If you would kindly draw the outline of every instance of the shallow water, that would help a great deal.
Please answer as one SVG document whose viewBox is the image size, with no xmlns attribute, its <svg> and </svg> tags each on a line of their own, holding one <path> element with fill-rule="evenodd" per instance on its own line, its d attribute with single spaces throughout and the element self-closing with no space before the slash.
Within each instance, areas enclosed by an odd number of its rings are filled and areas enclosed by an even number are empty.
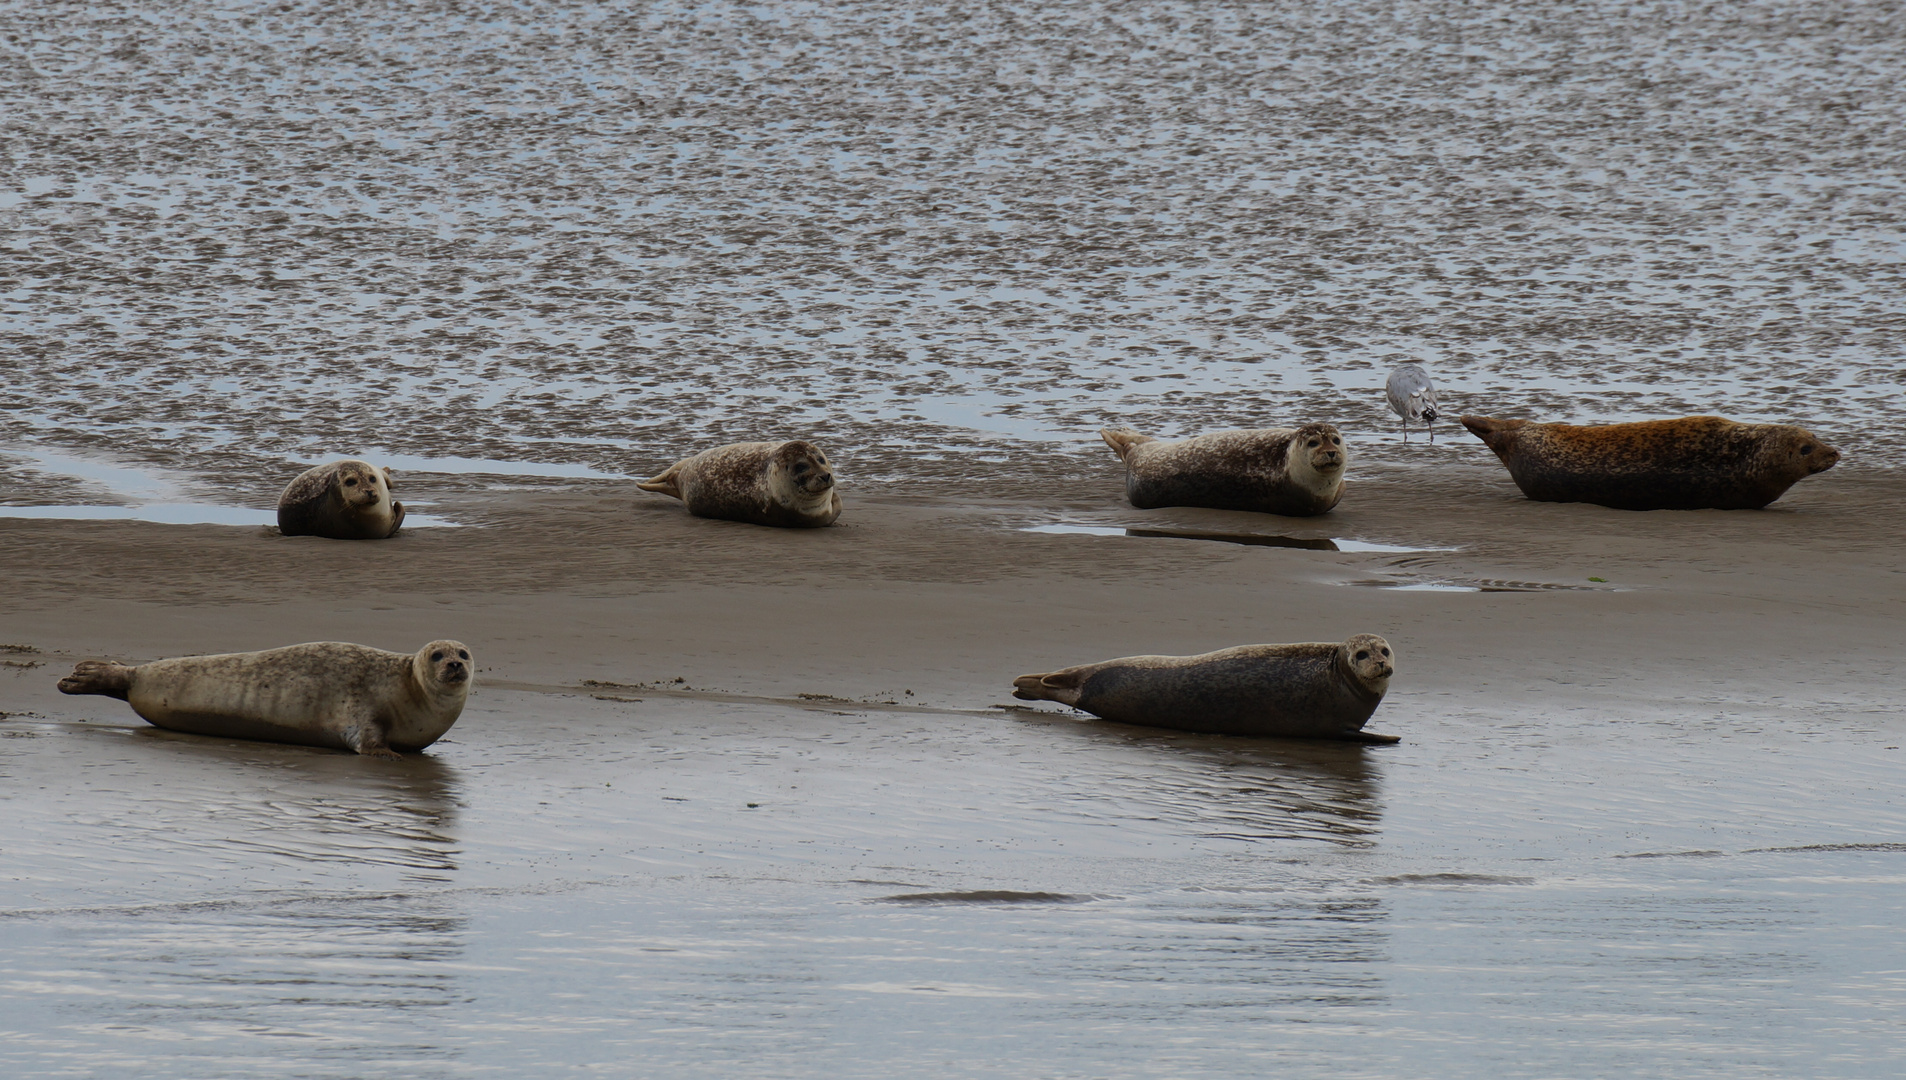
<svg viewBox="0 0 1906 1080">
<path fill-rule="evenodd" d="M 1903 181 L 1906 45 L 1896 4 L 1584 5 L 1069 3 L 988 7 L 525 2 L 480 12 L 362 4 L 7 2 L 0 103 L 9 151 L 0 198 L 6 240 L 0 442 L 90 451 L 176 468 L 227 487 L 368 446 L 423 459 L 483 458 L 645 476 L 709 441 L 802 432 L 825 442 L 854 484 L 957 481 L 1006 461 L 1035 479 L 1102 466 L 1091 431 L 1116 422 L 1168 435 L 1323 418 L 1344 424 L 1360 455 L 1482 454 L 1457 428 L 1403 450 L 1379 389 L 1390 365 L 1416 356 L 1439 378 L 1446 414 L 1476 411 L 1595 421 L 1700 412 L 1811 425 L 1857 464 L 1906 462 Z"/>
<path fill-rule="evenodd" d="M 1389 748 L 1177 736 L 1032 713 L 863 712 L 666 698 L 624 701 L 490 690 L 428 756 L 397 763 L 128 728 L 122 706 L 102 701 L 96 724 L 0 719 L 0 802 L 13 825 L 0 843 L 0 1061 L 9 1075 L 454 1076 L 486 1074 L 973 1075 L 1112 1076 L 1396 1076 L 1465 1075 L 1890 1076 L 1897 1064 L 1905 822 L 1892 751 L 1871 750 L 1871 718 L 1839 716 L 1829 732 L 1802 713 L 1616 716 L 1577 708 L 1539 718 L 1388 704 L 1372 726 L 1407 739 Z"/>
</svg>

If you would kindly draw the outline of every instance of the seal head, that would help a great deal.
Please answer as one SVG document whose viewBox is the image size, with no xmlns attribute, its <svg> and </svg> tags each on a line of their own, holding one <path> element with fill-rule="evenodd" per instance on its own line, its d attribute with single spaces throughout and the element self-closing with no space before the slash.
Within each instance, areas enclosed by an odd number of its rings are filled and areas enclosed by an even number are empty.
<svg viewBox="0 0 1906 1080">
<path fill-rule="evenodd" d="M 1588 426 L 1464 415 L 1460 421 L 1498 456 L 1526 497 L 1537 501 L 1588 502 L 1620 509 L 1758 509 L 1780 498 L 1795 482 L 1837 465 L 1841 453 L 1810 432 L 1797 426 L 1744 424 L 1713 416 Z"/>
</svg>

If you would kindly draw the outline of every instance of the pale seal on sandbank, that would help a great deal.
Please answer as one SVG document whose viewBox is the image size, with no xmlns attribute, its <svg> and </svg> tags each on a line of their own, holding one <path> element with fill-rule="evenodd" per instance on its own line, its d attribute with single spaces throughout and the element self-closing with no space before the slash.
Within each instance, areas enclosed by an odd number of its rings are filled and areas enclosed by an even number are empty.
<svg viewBox="0 0 1906 1080">
<path fill-rule="evenodd" d="M 1841 454 L 1811 433 L 1797 426 L 1744 424 L 1713 416 L 1587 426 L 1463 415 L 1459 421 L 1494 451 L 1527 498 L 1540 501 L 1587 502 L 1627 510 L 1686 509 L 1758 509 L 1778 499 L 1798 480 L 1834 467 Z"/>
<path fill-rule="evenodd" d="M 1391 742 L 1397 738 L 1361 732 L 1383 698 L 1395 669 L 1390 645 L 1378 635 L 1358 634 L 1344 642 L 1246 645 L 1193 656 L 1134 656 L 1016 678 L 1014 696 L 1026 700 L 1054 700 L 1117 722 L 1214 734 Z"/>
<path fill-rule="evenodd" d="M 1177 441 L 1162 441 L 1125 429 L 1104 429 L 1099 434 L 1127 466 L 1126 488 L 1129 501 L 1137 508 L 1188 506 L 1260 512 L 1289 516 L 1314 516 L 1331 510 L 1342 497 L 1347 454 L 1340 432 L 1330 423 L 1313 423 L 1294 429 L 1262 429 L 1214 433 Z"/>
<path fill-rule="evenodd" d="M 335 539 L 379 539 L 394 536 L 401 526 L 405 511 L 389 494 L 394 486 L 388 470 L 353 458 L 314 467 L 294 478 L 281 494 L 277 510 L 279 531 L 285 536 L 312 535 Z"/>
<path fill-rule="evenodd" d="M 459 718 L 474 671 L 467 647 L 456 641 L 438 640 L 409 655 L 349 643 L 317 642 L 253 652 L 171 658 L 138 665 L 85 660 L 57 685 L 62 693 L 103 695 L 126 700 L 137 714 L 155 726 L 190 733 L 344 749 L 365 755 L 397 758 L 399 751 L 419 751 L 441 737 Z"/>
<path fill-rule="evenodd" d="M 680 499 L 692 515 L 772 526 L 816 528 L 832 524 L 842 513 L 842 503 L 827 457 L 817 446 L 803 439 L 780 442 L 746 442 L 709 449 L 677 462 L 663 473 L 637 485 L 642 490 L 656 492 Z"/>
</svg>

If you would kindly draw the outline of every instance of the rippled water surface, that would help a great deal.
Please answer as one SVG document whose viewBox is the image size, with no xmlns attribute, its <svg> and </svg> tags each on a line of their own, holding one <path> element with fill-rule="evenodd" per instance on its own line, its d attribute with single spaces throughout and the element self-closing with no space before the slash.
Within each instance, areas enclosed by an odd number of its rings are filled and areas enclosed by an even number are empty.
<svg viewBox="0 0 1906 1080">
<path fill-rule="evenodd" d="M 1906 1000 L 1901 890 L 1906 826 L 1890 754 L 1870 750 L 1870 723 L 1842 716 L 1828 736 L 1802 715 L 1688 718 L 1411 712 L 1405 745 L 1387 748 L 1179 736 L 1007 711 L 988 715 L 563 697 L 485 690 L 446 742 L 401 763 L 128 728 L 110 701 L 93 724 L 0 719 L 0 805 L 12 823 L 0 845 L 0 1071 L 23 1076 L 907 1075 L 1171 1076 L 1893 1076 Z"/>
<path fill-rule="evenodd" d="M 1172 433 L 1330 418 L 1379 455 L 1394 429 L 1377 390 L 1391 363 L 1419 356 L 1442 381 L 1447 409 L 1595 420 L 1697 412 L 1810 424 L 1863 464 L 1903 461 L 1902 189 L 1906 31 L 1899 4 L 1045 4 L 315 3 L 86 3 L 0 2 L 1 339 L 12 375 L 0 387 L 0 443 L 101 450 L 242 485 L 293 462 L 374 447 L 417 457 L 541 461 L 645 475 L 706 441 L 797 431 L 823 439 L 860 483 L 967 476 L 973 451 L 1047 471 L 1098 459 L 1089 432 L 1109 421 Z M 23 480 L 11 502 L 48 494 Z"/>
</svg>

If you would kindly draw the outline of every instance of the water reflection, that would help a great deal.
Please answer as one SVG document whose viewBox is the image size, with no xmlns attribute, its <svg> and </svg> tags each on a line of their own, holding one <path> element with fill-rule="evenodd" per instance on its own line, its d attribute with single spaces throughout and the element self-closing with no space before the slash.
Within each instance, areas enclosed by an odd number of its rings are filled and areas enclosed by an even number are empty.
<svg viewBox="0 0 1906 1080">
<path fill-rule="evenodd" d="M 204 738 L 145 728 L 36 723 L 38 738 L 8 740 L 7 772 L 19 777 L 53 774 L 47 757 L 57 755 L 60 784 L 16 784 L 8 794 L 8 813 L 35 826 L 9 831 L 0 846 L 14 886 L 0 915 L 0 989 L 14 1026 L 42 1036 L 16 1046 L 6 1061 L 30 1074 L 87 1073 L 140 1061 L 139 1075 L 190 1076 L 269 1061 L 272 1074 L 362 1075 L 365 1060 L 411 1061 L 427 1075 L 450 1055 L 416 1035 L 424 1017 L 467 999 L 459 984 L 468 928 L 461 895 L 444 889 L 458 871 L 457 812 L 461 785 L 456 769 L 423 755 L 385 762 L 297 747 Z M 163 1042 L 163 1066 L 145 1056 Z"/>
<path fill-rule="evenodd" d="M 1093 771 L 1090 791 L 1078 795 L 1111 804 L 1107 811 L 1181 823 L 1195 836 L 1241 840 L 1308 839 L 1361 848 L 1375 844 L 1381 818 L 1380 770 L 1372 749 L 1364 744 L 1306 740 L 1253 739 L 1148 729 L 1016 710 L 1013 715 L 1044 726 L 1050 736 L 1129 750 Z"/>
</svg>

